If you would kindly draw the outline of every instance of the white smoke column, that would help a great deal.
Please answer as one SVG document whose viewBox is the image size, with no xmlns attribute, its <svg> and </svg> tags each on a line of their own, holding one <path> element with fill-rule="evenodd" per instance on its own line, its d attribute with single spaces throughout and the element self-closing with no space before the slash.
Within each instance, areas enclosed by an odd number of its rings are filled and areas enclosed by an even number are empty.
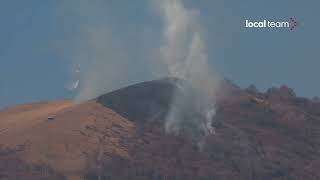
<svg viewBox="0 0 320 180">
<path fill-rule="evenodd" d="M 181 0 L 154 0 L 163 19 L 164 27 L 161 49 L 161 62 L 157 56 L 153 59 L 151 55 L 149 46 L 158 50 L 158 44 L 154 42 L 152 36 L 148 36 L 144 33 L 132 32 L 135 38 L 121 38 L 128 30 L 126 29 L 122 30 L 117 28 L 120 22 L 116 19 L 106 16 L 100 17 L 104 14 L 107 1 L 94 0 L 90 1 L 82 0 L 61 1 L 68 2 L 75 17 L 67 22 L 71 24 L 76 24 L 77 31 L 73 33 L 67 48 L 63 48 L 68 56 L 72 61 L 74 65 L 73 72 L 77 66 L 81 66 L 81 71 L 75 75 L 77 91 L 78 91 L 75 100 L 79 102 L 95 98 L 100 95 L 134 83 L 159 78 L 152 74 L 156 71 L 163 72 L 163 64 L 167 69 L 166 76 L 171 76 L 186 80 L 191 84 L 199 98 L 196 98 L 190 101 L 189 95 L 194 93 L 183 84 L 179 87 L 183 93 L 176 95 L 173 100 L 170 113 L 169 113 L 165 124 L 167 132 L 179 132 L 181 128 L 184 124 L 190 124 L 195 126 L 195 129 L 208 134 L 214 131 L 210 124 L 215 113 L 214 104 L 210 99 L 215 94 L 216 82 L 215 78 L 208 69 L 208 64 L 207 49 L 203 34 L 203 30 L 199 23 L 199 12 L 185 8 Z M 197 113 L 191 114 L 201 114 L 203 118 L 196 118 L 191 122 L 185 122 L 189 110 Z M 185 106 L 191 103 L 193 107 Z M 138 72 L 140 76 L 135 76 Z M 63 18 L 69 17 L 64 15 Z M 144 40 L 148 40 L 143 44 Z"/>
<path fill-rule="evenodd" d="M 161 49 L 162 60 L 166 65 L 171 76 L 186 80 L 194 87 L 199 96 L 198 102 L 188 102 L 188 93 L 176 96 L 173 102 L 171 111 L 168 115 L 166 122 L 166 130 L 169 132 L 179 132 L 181 124 L 185 121 L 181 114 L 186 113 L 184 107 L 186 103 L 195 103 L 196 109 L 193 111 L 199 111 L 204 118 L 202 119 L 194 119 L 194 124 L 197 124 L 197 128 L 199 128 L 206 134 L 214 132 L 214 130 L 211 125 L 211 122 L 215 113 L 214 104 L 207 99 L 214 96 L 213 95 L 217 86 L 217 82 L 209 72 L 208 67 L 207 47 L 203 37 L 202 28 L 200 24 L 198 24 L 198 17 L 199 13 L 193 9 L 189 10 L 185 8 L 181 0 L 163 0 L 158 4 L 164 23 L 164 44 Z"/>
</svg>

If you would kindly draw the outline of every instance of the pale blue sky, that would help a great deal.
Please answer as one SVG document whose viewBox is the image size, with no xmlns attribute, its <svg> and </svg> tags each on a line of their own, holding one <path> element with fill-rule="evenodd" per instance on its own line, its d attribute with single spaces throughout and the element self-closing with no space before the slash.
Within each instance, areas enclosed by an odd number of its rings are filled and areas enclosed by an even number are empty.
<svg viewBox="0 0 320 180">
<path fill-rule="evenodd" d="M 185 3 L 188 8 L 197 8 L 200 12 L 201 22 L 206 30 L 210 68 L 214 69 L 224 76 L 244 87 L 252 83 L 262 90 L 274 86 L 285 84 L 294 89 L 299 96 L 320 96 L 319 70 L 320 64 L 319 54 L 320 50 L 320 26 L 319 22 L 320 14 L 320 1 L 316 0 L 280 0 L 186 0 Z M 74 38 L 74 34 L 83 23 L 95 21 L 99 23 L 105 20 L 111 22 L 110 31 L 114 32 L 114 39 L 131 44 L 138 47 L 127 51 L 139 51 L 139 38 L 144 34 L 150 37 L 149 41 L 159 41 L 161 34 L 161 23 L 151 15 L 148 0 L 91 0 L 100 6 L 91 11 L 89 7 L 79 8 L 78 11 L 89 11 L 82 16 L 74 12 L 73 4 L 78 1 L 70 0 L 46 0 L 42 1 L 36 0 L 1 0 L 0 6 L 0 107 L 4 107 L 27 102 L 66 98 L 72 95 L 64 88 L 69 78 L 68 72 L 70 65 L 65 52 L 73 48 L 68 43 L 60 45 L 64 42 L 74 41 L 78 43 L 86 43 Z M 244 23 L 245 19 L 259 20 L 264 19 L 279 21 L 287 20 L 292 16 L 301 24 L 292 32 L 287 29 L 244 29 Z M 137 74 L 135 80 L 144 79 L 142 74 Z M 132 63 L 135 68 L 134 64 L 140 64 L 133 59 Z M 144 54 L 140 52 L 136 57 L 140 57 Z"/>
</svg>

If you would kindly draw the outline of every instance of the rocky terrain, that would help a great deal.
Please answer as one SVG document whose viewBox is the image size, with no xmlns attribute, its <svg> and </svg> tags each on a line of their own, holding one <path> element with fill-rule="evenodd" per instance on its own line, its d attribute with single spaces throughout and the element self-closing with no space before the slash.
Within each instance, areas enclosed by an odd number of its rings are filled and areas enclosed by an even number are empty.
<svg viewBox="0 0 320 180">
<path fill-rule="evenodd" d="M 311 99 L 296 96 L 293 90 L 285 86 L 271 88 L 265 92 L 259 92 L 254 86 L 250 86 L 246 89 L 242 89 L 229 81 L 224 81 L 216 105 L 216 114 L 212 120 L 213 133 L 205 136 L 198 143 L 191 138 L 188 131 L 183 131 L 178 134 L 167 133 L 164 128 L 163 122 L 172 98 L 172 92 L 177 90 L 174 85 L 175 81 L 167 79 L 141 83 L 109 93 L 91 101 L 80 104 L 74 104 L 69 101 L 60 101 L 22 105 L 16 107 L 0 110 L 0 143 L 6 152 L 14 152 L 10 157 L 5 153 L 0 153 L 0 179 L 19 179 L 18 174 L 28 176 L 34 175 L 35 179 L 47 178 L 88 179 L 142 179 L 177 180 L 211 179 L 225 180 L 229 179 L 258 180 L 281 180 L 320 179 L 320 173 L 318 169 L 320 165 L 320 103 L 317 98 Z M 16 163 L 16 159 L 22 160 L 25 168 L 4 168 L 7 162 Z M 31 168 L 40 166 L 46 168 Z"/>
</svg>

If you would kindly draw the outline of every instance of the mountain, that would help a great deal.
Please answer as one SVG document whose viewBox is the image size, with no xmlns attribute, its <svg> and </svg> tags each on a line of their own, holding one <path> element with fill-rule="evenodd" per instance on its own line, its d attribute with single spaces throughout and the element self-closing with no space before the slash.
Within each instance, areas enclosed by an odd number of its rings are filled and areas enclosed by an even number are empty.
<svg viewBox="0 0 320 180">
<path fill-rule="evenodd" d="M 87 179 L 217 179 L 255 179 L 259 180 L 272 179 L 320 179 L 320 173 L 318 169 L 320 165 L 320 105 L 319 101 L 296 96 L 292 89 L 285 86 L 277 88 L 271 88 L 265 92 L 259 92 L 253 85 L 244 90 L 227 80 L 222 82 L 219 97 L 215 103 L 216 113 L 212 120 L 214 131 L 195 141 L 188 132 L 174 133 L 168 133 L 164 127 L 165 119 L 171 107 L 173 97 L 180 93 L 179 85 L 186 83 L 178 79 L 167 78 L 136 84 L 101 96 L 94 100 L 78 104 L 65 100 L 27 104 L 0 110 L 0 144 L 4 147 L 0 151 L 0 179 L 6 176 L 10 179 L 20 179 L 12 175 L 24 173 L 23 177 L 35 175 L 33 179 L 54 179 L 63 175 L 68 179 L 79 179 L 83 176 Z M 4 168 L 8 162 L 12 163 L 27 164 L 21 169 Z M 189 100 L 184 102 L 187 109 L 193 111 L 193 92 Z M 186 118 L 194 118 L 188 114 L 196 114 L 188 112 Z"/>
<path fill-rule="evenodd" d="M 144 82 L 140 83 L 127 87 L 118 90 L 101 96 L 97 98 L 97 102 L 113 110 L 124 117 L 131 120 L 143 122 L 150 120 L 155 120 L 164 119 L 170 108 L 170 104 L 171 104 L 175 95 L 179 90 L 177 84 L 182 84 L 187 83 L 182 80 L 171 78 L 165 78 L 167 79 L 155 80 L 148 82 Z"/>
</svg>

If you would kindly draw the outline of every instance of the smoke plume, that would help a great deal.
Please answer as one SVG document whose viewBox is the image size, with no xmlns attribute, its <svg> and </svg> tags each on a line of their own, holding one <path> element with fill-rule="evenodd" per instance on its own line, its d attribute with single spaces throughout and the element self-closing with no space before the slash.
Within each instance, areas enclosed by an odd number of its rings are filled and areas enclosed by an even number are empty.
<svg viewBox="0 0 320 180">
<path fill-rule="evenodd" d="M 217 87 L 217 80 L 214 75 L 209 72 L 208 65 L 207 49 L 203 34 L 203 29 L 198 22 L 199 12 L 193 9 L 187 9 L 183 4 L 181 0 L 162 0 L 158 5 L 164 24 L 163 41 L 163 45 L 161 48 L 161 58 L 164 64 L 166 65 L 171 76 L 182 79 L 187 81 L 191 85 L 181 85 L 180 90 L 172 101 L 171 109 L 166 120 L 166 130 L 169 132 L 179 133 L 179 131 L 190 126 L 196 131 L 200 131 L 200 133 L 207 134 L 214 132 L 214 130 L 211 125 L 211 122 L 215 113 L 214 104 L 210 98 L 213 98 Z M 194 113 L 186 118 L 186 114 L 190 113 L 190 112 Z M 192 104 L 192 111 L 190 108 L 188 104 Z"/>
<path fill-rule="evenodd" d="M 160 75 L 173 77 L 184 80 L 185 83 L 177 83 L 179 91 L 173 97 L 171 106 L 165 122 L 165 128 L 168 133 L 178 133 L 186 128 L 196 132 L 195 134 L 207 134 L 215 132 L 210 123 L 215 113 L 213 98 L 217 87 L 217 75 L 209 72 L 208 65 L 207 47 L 204 36 L 204 30 L 199 21 L 199 12 L 194 9 L 190 9 L 186 8 L 181 0 L 170 0 L 152 1 L 156 8 L 151 10 L 151 16 L 155 16 L 159 15 L 163 26 L 160 26 L 161 32 L 156 35 L 153 31 L 149 37 L 142 31 L 141 34 L 132 32 L 133 36 L 126 37 L 125 31 L 119 33 L 119 28 L 113 31 L 113 27 L 117 27 L 121 22 L 117 20 L 114 22 L 109 20 L 109 17 L 101 17 L 101 12 L 108 11 L 103 8 L 102 1 L 86 1 L 81 0 L 72 2 L 70 7 L 77 9 L 75 14 L 81 21 L 77 19 L 78 25 L 78 30 L 73 34 L 77 34 L 73 42 L 71 51 L 73 64 L 72 72 L 79 66 L 77 73 L 73 73 L 73 78 L 76 83 L 77 90 L 76 101 L 88 100 L 121 87 L 138 82 L 160 78 L 152 72 L 160 72 Z M 150 38 L 155 36 L 160 37 L 158 42 Z M 123 36 L 127 38 L 120 38 Z"/>
</svg>

